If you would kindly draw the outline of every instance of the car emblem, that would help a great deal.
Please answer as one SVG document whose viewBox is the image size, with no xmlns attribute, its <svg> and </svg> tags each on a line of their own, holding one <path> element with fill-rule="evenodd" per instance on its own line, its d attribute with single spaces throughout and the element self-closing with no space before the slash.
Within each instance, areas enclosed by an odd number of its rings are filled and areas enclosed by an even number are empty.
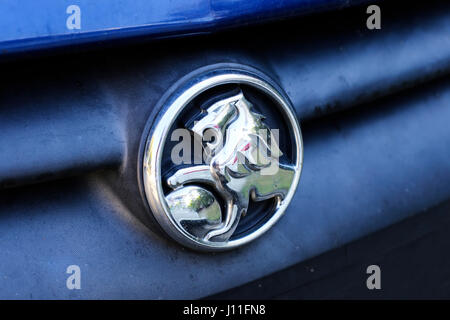
<svg viewBox="0 0 450 320">
<path fill-rule="evenodd" d="M 301 173 L 303 149 L 301 133 L 297 118 L 286 96 L 271 79 L 249 68 L 229 67 L 203 73 L 188 80 L 174 89 L 172 94 L 161 103 L 162 107 L 159 117 L 153 123 L 145 145 L 143 164 L 143 183 L 146 199 L 155 218 L 165 231 L 174 239 L 185 246 L 204 251 L 218 251 L 240 246 L 253 240 L 269 229 L 284 213 L 296 190 Z"/>
</svg>

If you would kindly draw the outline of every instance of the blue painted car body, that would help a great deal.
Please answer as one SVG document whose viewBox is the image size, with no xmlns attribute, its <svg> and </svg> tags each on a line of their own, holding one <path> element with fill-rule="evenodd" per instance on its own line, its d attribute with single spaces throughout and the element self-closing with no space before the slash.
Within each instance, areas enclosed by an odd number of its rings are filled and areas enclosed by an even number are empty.
<svg viewBox="0 0 450 320">
<path fill-rule="evenodd" d="M 39 49 L 45 49 L 70 45 L 141 36 L 146 36 L 152 38 L 208 32 L 226 27 L 314 12 L 364 2 L 360 0 L 349 1 L 345 0 L 207 0 L 184 0 L 156 1 L 138 0 L 134 1 L 122 0 L 100 0 L 96 1 L 84 0 L 65 1 L 43 0 L 38 1 L 30 0 L 2 0 L 0 4 L 0 55 Z M 66 9 L 71 5 L 76 5 L 80 8 L 81 18 L 80 29 L 69 30 L 65 24 L 70 15 Z"/>
<path fill-rule="evenodd" d="M 450 11 L 443 5 L 400 17 L 381 32 L 367 30 L 363 14 L 349 22 L 344 18 L 315 17 L 273 31 L 270 25 L 258 34 L 231 33 L 141 45 L 84 54 L 63 55 L 3 63 L 0 98 L 0 299 L 148 299 L 202 298 L 268 275 L 339 247 L 345 248 L 345 254 L 332 264 L 350 260 L 354 253 L 351 242 L 438 205 L 450 198 L 450 108 L 450 80 L 442 77 L 450 72 Z M 177 81 L 191 71 L 217 62 L 240 63 L 262 70 L 279 83 L 291 100 L 301 121 L 305 146 L 304 168 L 298 191 L 283 219 L 265 235 L 250 245 L 234 251 L 211 255 L 186 250 L 149 229 L 134 216 L 140 203 L 139 193 L 122 187 L 138 188 L 135 180 L 127 180 L 119 174 L 127 171 L 134 177 L 138 148 L 144 126 L 162 95 Z M 97 0 L 1 0 L 0 5 L 0 57 L 29 52 L 133 38 L 151 39 L 214 32 L 224 28 L 349 6 L 366 1 L 336 0 L 180 0 L 153 1 Z M 66 267 L 75 264 L 82 269 L 82 290 L 68 290 Z M 67 7 L 73 3 L 81 8 L 81 30 L 66 29 Z M 304 282 L 310 282 L 312 270 L 321 271 L 310 267 Z"/>
</svg>

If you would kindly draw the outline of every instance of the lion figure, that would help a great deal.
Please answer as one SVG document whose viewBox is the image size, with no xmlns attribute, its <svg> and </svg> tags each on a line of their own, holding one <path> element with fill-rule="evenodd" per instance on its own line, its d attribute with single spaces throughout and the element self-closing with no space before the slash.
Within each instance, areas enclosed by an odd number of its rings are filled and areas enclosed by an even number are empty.
<svg viewBox="0 0 450 320">
<path fill-rule="evenodd" d="M 252 111 L 252 105 L 241 92 L 235 96 L 219 101 L 208 108 L 202 118 L 189 128 L 193 133 L 195 138 L 202 141 L 205 154 L 206 165 L 198 165 L 193 167 L 180 169 L 168 179 L 168 185 L 174 189 L 189 183 L 205 183 L 214 187 L 225 202 L 226 208 L 222 221 L 217 227 L 207 233 L 204 240 L 211 241 L 224 241 L 228 240 L 236 228 L 240 218 L 246 214 L 251 196 L 252 201 L 260 201 L 275 197 L 279 204 L 285 197 L 292 183 L 295 172 L 292 166 L 278 163 L 282 153 L 272 132 L 263 121 L 265 117 Z M 205 135 L 215 137 L 205 142 Z"/>
</svg>

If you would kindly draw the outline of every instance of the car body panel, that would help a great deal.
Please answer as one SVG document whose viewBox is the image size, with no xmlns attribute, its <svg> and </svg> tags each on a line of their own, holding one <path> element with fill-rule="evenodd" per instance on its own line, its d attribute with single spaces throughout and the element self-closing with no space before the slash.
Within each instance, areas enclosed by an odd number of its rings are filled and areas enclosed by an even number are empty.
<svg viewBox="0 0 450 320">
<path fill-rule="evenodd" d="M 401 15 L 386 4 L 383 18 L 387 26 L 382 32 L 368 30 L 365 25 L 365 8 L 354 8 L 299 19 L 190 38 L 138 44 L 41 57 L 1 62 L 3 79 L 0 102 L 0 298 L 7 299 L 151 299 L 202 298 L 260 278 L 348 244 L 355 240 L 430 209 L 450 199 L 450 84 L 448 76 L 450 70 L 449 5 L 442 0 L 440 5 L 406 9 Z M 208 254 L 187 250 L 146 225 L 137 215 L 144 202 L 138 189 L 139 148 L 148 119 L 158 114 L 158 102 L 175 82 L 200 67 L 238 63 L 260 70 L 282 87 L 293 104 L 302 128 L 304 145 L 304 166 L 298 190 L 284 217 L 263 236 L 247 246 L 229 252 Z M 65 33 L 59 36 L 27 38 L 27 33 L 13 35 L 24 38 L 0 43 L 13 53 L 82 43 L 84 35 Z M 123 29 L 86 32 L 87 41 L 112 39 L 122 32 L 125 38 L 132 34 L 126 22 Z M 66 285 L 69 265 L 78 265 L 81 270 L 81 290 L 69 290 Z M 240 3 L 247 9 L 234 15 L 253 13 L 252 5 L 257 3 L 216 1 L 214 10 L 218 16 L 228 16 L 224 7 Z M 202 7 L 198 22 L 210 21 L 211 7 Z M 325 1 L 287 1 L 293 5 L 301 3 L 310 8 Z M 143 26 L 143 34 L 154 27 Z"/>
<path fill-rule="evenodd" d="M 325 10 L 352 5 L 362 2 L 361 0 L 348 1 L 342 0 L 288 0 L 284 1 L 270 0 L 249 1 L 245 0 L 188 0 L 154 1 L 138 0 L 134 1 L 114 0 L 100 0 L 96 1 L 80 0 L 73 3 L 48 0 L 35 1 L 31 0 L 5 0 L 0 2 L 0 56 L 23 52 L 92 43 L 116 39 L 127 39 L 135 37 L 160 38 L 207 32 L 231 26 L 244 25 L 252 22 L 256 22 Z M 67 6 L 76 4 L 81 10 L 81 28 L 70 30 L 66 27 L 66 21 L 70 14 L 66 13 Z"/>
</svg>

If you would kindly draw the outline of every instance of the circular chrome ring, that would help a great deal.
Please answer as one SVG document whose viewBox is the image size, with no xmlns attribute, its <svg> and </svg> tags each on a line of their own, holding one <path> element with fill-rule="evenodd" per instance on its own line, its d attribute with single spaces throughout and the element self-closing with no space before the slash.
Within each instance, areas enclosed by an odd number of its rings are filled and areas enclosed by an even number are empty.
<svg viewBox="0 0 450 320">
<path fill-rule="evenodd" d="M 277 222 L 284 213 L 296 190 L 300 177 L 303 158 L 303 148 L 302 137 L 298 120 L 288 99 L 283 96 L 274 86 L 255 73 L 237 68 L 228 68 L 220 70 L 215 69 L 185 83 L 181 90 L 177 90 L 166 101 L 160 115 L 153 125 L 146 142 L 143 163 L 143 183 L 146 199 L 154 216 L 166 233 L 179 243 L 192 249 L 204 251 L 221 251 L 241 246 L 259 237 Z M 291 126 L 296 146 L 295 151 L 295 172 L 292 185 L 286 196 L 278 205 L 274 213 L 265 223 L 252 233 L 236 239 L 232 239 L 226 242 L 205 242 L 193 236 L 177 225 L 170 213 L 163 190 L 162 183 L 161 163 L 163 155 L 163 148 L 171 127 L 181 112 L 192 99 L 209 89 L 223 84 L 244 84 L 262 91 L 276 102 L 285 114 Z"/>
</svg>

